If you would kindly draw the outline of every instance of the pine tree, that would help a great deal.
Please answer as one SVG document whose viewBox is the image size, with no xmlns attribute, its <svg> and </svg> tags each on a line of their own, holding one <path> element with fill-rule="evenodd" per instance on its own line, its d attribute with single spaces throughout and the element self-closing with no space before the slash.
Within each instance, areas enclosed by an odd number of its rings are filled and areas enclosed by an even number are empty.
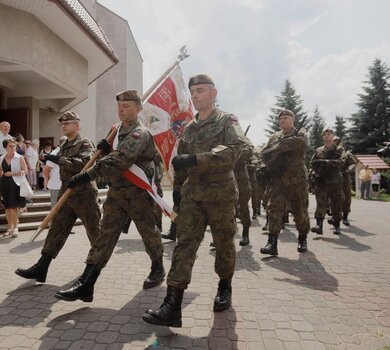
<svg viewBox="0 0 390 350">
<path fill-rule="evenodd" d="M 371 154 L 375 154 L 379 145 L 382 145 L 385 141 L 389 141 L 389 113 L 387 113 L 390 106 L 390 99 L 389 82 L 390 78 L 388 66 L 377 58 L 368 69 L 368 80 L 364 82 L 363 93 L 358 94 L 359 100 L 357 104 L 359 108 L 358 112 L 352 115 L 350 119 L 353 125 L 349 130 L 349 142 L 354 153 Z"/>
<path fill-rule="evenodd" d="M 334 128 L 336 135 L 337 136 L 344 142 L 347 134 L 346 120 L 342 116 L 338 116 L 336 115 L 335 125 Z"/>
<path fill-rule="evenodd" d="M 280 130 L 277 117 L 281 110 L 286 109 L 293 111 L 295 115 L 295 125 L 298 125 L 301 119 L 307 115 L 303 110 L 302 100 L 299 95 L 297 95 L 295 90 L 292 84 L 287 80 L 286 80 L 284 88 L 281 93 L 281 95 L 276 97 L 277 101 L 274 107 L 270 108 L 271 114 L 267 119 L 268 123 L 268 127 L 265 131 L 268 135 L 272 134 L 279 130 Z M 303 127 L 306 128 L 310 125 L 310 121 L 307 118 L 304 123 Z"/>
<path fill-rule="evenodd" d="M 309 148 L 307 154 L 307 158 L 309 161 L 317 148 L 323 145 L 323 142 L 322 133 L 325 127 L 325 121 L 319 110 L 318 106 L 315 106 L 311 120 L 311 124 L 309 138 Z"/>
</svg>

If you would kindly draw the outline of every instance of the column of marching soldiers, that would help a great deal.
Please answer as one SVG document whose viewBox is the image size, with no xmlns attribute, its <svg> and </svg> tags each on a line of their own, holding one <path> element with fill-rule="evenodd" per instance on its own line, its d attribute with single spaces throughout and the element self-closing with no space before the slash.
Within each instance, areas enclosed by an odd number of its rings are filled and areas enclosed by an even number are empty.
<svg viewBox="0 0 390 350">
<path fill-rule="evenodd" d="M 219 277 L 217 292 L 213 305 L 214 312 L 221 312 L 230 308 L 236 252 L 234 241 L 237 217 L 242 225 L 240 245 L 247 246 L 250 242 L 250 223 L 258 217 L 263 206 L 267 219 L 261 230 L 268 231 L 268 240 L 260 252 L 272 256 L 278 256 L 278 237 L 291 212 L 298 230 L 297 251 L 304 254 L 307 250 L 307 236 L 311 228 L 308 213 L 309 189 L 316 194 L 317 206 L 315 213 L 316 224 L 311 231 L 322 236 L 325 216 L 331 212 L 328 221 L 334 227 L 333 234 L 340 235 L 340 221 L 347 225 L 351 202 L 350 175 L 355 164 L 353 156 L 345 150 L 331 128 L 325 128 L 322 134 L 324 145 L 316 150 L 311 160 L 310 173 L 306 169 L 305 158 L 308 147 L 307 133 L 302 127 L 304 120 L 296 125 L 294 113 L 288 109 L 281 110 L 277 117 L 280 130 L 272 135 L 264 146 L 255 148 L 242 130 L 237 117 L 216 107 L 217 89 L 213 80 L 206 73 L 190 77 L 188 85 L 193 104 L 198 113 L 185 128 L 180 138 L 176 156 L 171 160 L 174 171 L 173 194 L 174 210 L 178 215 L 166 234 L 161 234 L 162 226 L 161 212 L 143 185 L 129 175 L 136 165 L 138 173 L 151 182 L 156 179 L 158 195 L 163 195 L 159 182 L 162 176 L 161 161 L 149 131 L 141 122 L 138 116 L 142 109 L 142 99 L 137 90 L 127 90 L 116 94 L 119 122 L 111 132 L 116 137 L 99 140 L 96 148 L 103 154 L 90 169 L 81 171 L 95 151 L 92 142 L 80 134 L 80 116 L 71 111 L 64 112 L 59 119 L 62 131 L 67 140 L 57 155 L 48 155 L 47 159 L 59 164 L 62 185 L 59 198 L 67 188 L 72 189 L 72 194 L 52 220 L 38 263 L 26 269 L 19 268 L 14 272 L 21 277 L 45 283 L 49 266 L 62 249 L 77 218 L 82 220 L 91 246 L 82 275 L 68 289 L 58 291 L 55 295 L 59 300 L 93 302 L 94 287 L 102 270 L 109 261 L 121 233 L 127 231 L 131 221 L 135 223 L 151 262 L 151 270 L 143 284 L 144 290 L 158 286 L 165 280 L 162 238 L 177 241 L 174 248 L 170 270 L 167 276 L 167 294 L 159 308 L 147 310 L 142 317 L 146 323 L 181 328 L 183 295 L 191 281 L 192 269 L 196 259 L 196 253 L 204 237 L 206 227 L 210 226 L 215 252 L 215 271 Z M 102 219 L 97 200 L 97 189 L 95 181 L 98 177 L 110 178 L 110 185 L 104 205 Z M 252 217 L 248 204 L 252 200 Z"/>
</svg>

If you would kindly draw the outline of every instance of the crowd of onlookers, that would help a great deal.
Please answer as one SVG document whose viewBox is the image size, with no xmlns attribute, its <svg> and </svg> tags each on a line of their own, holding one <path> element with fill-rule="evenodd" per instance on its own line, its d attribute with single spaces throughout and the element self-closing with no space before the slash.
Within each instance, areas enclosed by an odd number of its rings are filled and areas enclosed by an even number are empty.
<svg viewBox="0 0 390 350">
<path fill-rule="evenodd" d="M 373 199 L 377 200 L 379 198 L 381 174 L 375 168 L 371 169 L 368 165 L 364 165 L 366 166 L 359 172 L 359 178 L 361 182 L 360 190 L 362 199 Z M 370 195 L 372 190 L 372 196 Z"/>
</svg>

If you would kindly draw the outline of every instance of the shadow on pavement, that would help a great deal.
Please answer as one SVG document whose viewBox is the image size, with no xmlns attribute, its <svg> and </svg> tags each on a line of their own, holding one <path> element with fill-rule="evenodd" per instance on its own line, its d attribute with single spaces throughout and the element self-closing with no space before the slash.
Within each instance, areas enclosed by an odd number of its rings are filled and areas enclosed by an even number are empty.
<svg viewBox="0 0 390 350">
<path fill-rule="evenodd" d="M 12 254 L 23 254 L 34 250 L 39 249 L 43 247 L 45 241 L 43 240 L 39 240 L 41 241 L 37 241 L 31 242 L 21 243 L 17 246 L 13 248 L 12 248 L 8 251 Z"/>
<path fill-rule="evenodd" d="M 338 245 L 341 247 L 338 249 L 346 249 L 358 252 L 362 252 L 365 251 L 370 250 L 373 248 L 370 246 L 366 245 L 359 242 L 354 238 L 353 238 L 342 232 L 342 234 L 338 236 L 332 234 L 333 237 L 321 236 L 315 237 L 314 240 L 320 240 Z"/>
<path fill-rule="evenodd" d="M 377 235 L 374 233 L 368 232 L 357 227 L 352 225 L 348 226 L 344 226 L 344 228 L 342 228 L 342 232 L 345 231 L 345 233 L 349 233 L 354 234 L 361 237 L 373 236 Z"/>
</svg>

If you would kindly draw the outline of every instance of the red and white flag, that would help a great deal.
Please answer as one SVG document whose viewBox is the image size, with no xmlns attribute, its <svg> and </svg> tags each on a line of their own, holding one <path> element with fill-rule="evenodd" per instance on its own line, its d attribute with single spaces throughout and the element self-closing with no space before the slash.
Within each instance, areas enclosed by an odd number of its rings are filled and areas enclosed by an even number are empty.
<svg viewBox="0 0 390 350">
<path fill-rule="evenodd" d="M 148 99 L 144 103 L 140 118 L 145 126 L 147 127 L 153 136 L 156 146 L 162 157 L 166 171 L 171 179 L 173 178 L 173 171 L 171 163 L 172 158 L 177 154 L 178 141 L 183 133 L 184 127 L 194 118 L 194 111 L 192 103 L 179 66 L 177 66 L 163 81 Z"/>
</svg>

